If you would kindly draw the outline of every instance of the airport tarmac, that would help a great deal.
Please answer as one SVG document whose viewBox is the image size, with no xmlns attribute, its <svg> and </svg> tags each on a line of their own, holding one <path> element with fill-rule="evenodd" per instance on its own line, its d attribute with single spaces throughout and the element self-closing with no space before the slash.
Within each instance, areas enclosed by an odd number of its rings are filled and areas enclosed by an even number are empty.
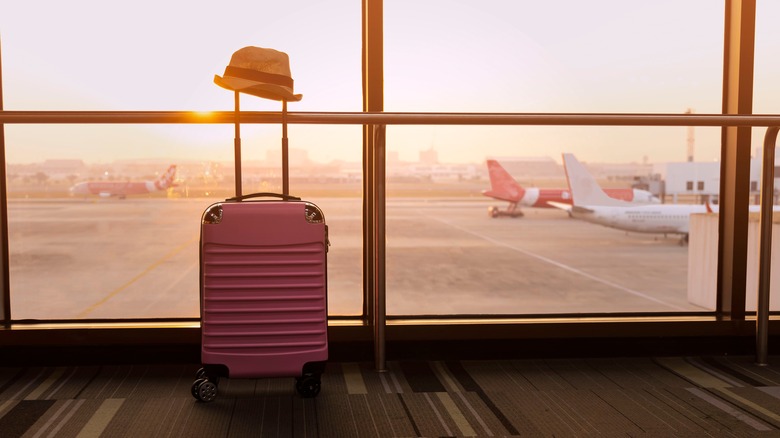
<svg viewBox="0 0 780 438">
<path fill-rule="evenodd" d="M 465 198 L 390 198 L 387 207 L 387 314 L 405 315 L 610 313 L 617 312 L 687 312 L 704 310 L 687 302 L 688 247 L 680 245 L 679 237 L 630 234 L 569 218 L 565 212 L 549 209 L 526 209 L 524 218 L 489 218 L 487 208 L 495 202 L 477 197 Z M 199 227 L 202 210 L 219 199 L 96 199 L 10 200 L 9 207 L 11 311 L 13 320 L 199 317 L 198 260 Z M 324 212 L 329 228 L 331 245 L 328 256 L 328 300 L 330 315 L 360 314 L 362 307 L 362 275 L 361 198 L 325 198 L 312 199 Z"/>
</svg>

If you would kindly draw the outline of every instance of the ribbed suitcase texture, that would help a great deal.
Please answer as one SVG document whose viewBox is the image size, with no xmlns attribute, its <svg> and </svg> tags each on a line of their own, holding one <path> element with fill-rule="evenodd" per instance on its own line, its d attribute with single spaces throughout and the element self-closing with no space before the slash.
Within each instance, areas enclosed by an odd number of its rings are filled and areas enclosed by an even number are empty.
<svg viewBox="0 0 780 438">
<path fill-rule="evenodd" d="M 203 214 L 201 234 L 201 290 L 202 361 L 205 367 L 224 367 L 227 377 L 249 378 L 291 376 L 302 376 L 306 365 L 326 361 L 328 354 L 327 323 L 327 228 L 321 211 L 313 204 L 303 201 L 272 201 L 223 202 L 211 205 Z"/>
</svg>

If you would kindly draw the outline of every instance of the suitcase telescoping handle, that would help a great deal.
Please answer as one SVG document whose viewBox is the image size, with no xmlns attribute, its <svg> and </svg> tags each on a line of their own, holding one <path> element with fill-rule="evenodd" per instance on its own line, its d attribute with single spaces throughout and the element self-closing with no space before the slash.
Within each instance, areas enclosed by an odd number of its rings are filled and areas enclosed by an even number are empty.
<svg viewBox="0 0 780 438">
<path fill-rule="evenodd" d="M 266 197 L 271 197 L 280 198 L 286 201 L 300 201 L 301 198 L 289 195 L 281 194 L 266 192 L 258 192 L 260 193 L 255 193 L 239 196 L 234 197 L 226 199 L 226 201 L 240 201 L 251 198 Z"/>
<path fill-rule="evenodd" d="M 234 112 L 235 116 L 234 158 L 235 168 L 235 184 L 236 198 L 242 198 L 241 149 L 240 122 L 240 104 L 239 91 L 235 90 L 234 100 L 235 108 Z M 289 160 L 287 130 L 287 100 L 282 100 L 282 162 L 282 190 L 284 195 L 287 196 L 289 192 Z M 265 194 L 272 196 L 278 196 L 275 194 Z M 254 194 L 247 196 L 254 197 Z"/>
</svg>

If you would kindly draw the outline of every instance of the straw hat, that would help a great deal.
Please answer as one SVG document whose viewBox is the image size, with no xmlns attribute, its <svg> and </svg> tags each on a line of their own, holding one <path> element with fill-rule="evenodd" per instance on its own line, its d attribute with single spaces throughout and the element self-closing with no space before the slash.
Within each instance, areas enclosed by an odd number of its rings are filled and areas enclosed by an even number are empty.
<svg viewBox="0 0 780 438">
<path fill-rule="evenodd" d="M 226 68 L 222 77 L 215 75 L 214 82 L 224 88 L 274 100 L 295 101 L 301 100 L 302 95 L 293 93 L 293 81 L 290 71 L 288 54 L 272 49 L 249 46 L 238 50 L 232 56 L 229 64 Z"/>
</svg>

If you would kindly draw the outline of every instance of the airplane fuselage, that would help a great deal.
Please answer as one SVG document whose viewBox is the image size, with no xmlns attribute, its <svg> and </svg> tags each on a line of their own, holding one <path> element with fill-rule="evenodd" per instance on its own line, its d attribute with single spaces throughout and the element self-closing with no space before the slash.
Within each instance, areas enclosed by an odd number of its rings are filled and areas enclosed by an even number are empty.
<svg viewBox="0 0 780 438">
<path fill-rule="evenodd" d="M 145 182 L 84 182 L 74 185 L 71 191 L 74 194 L 113 196 L 124 196 L 150 193 L 159 190 L 153 181 Z"/>
<path fill-rule="evenodd" d="M 571 190 L 564 188 L 539 188 L 535 187 L 525 188 L 519 185 L 515 179 L 495 160 L 487 160 L 488 169 L 491 185 L 491 189 L 482 191 L 483 195 L 510 203 L 508 210 L 500 210 L 496 207 L 489 207 L 491 217 L 506 216 L 518 217 L 522 216 L 519 207 L 554 208 L 554 204 L 572 204 Z M 648 191 L 630 188 L 614 188 L 605 190 L 606 194 L 612 198 L 631 203 L 643 204 L 650 203 L 660 203 L 659 199 Z"/>
<path fill-rule="evenodd" d="M 169 166 L 167 170 L 157 180 L 147 181 L 128 182 L 116 181 L 86 181 L 75 184 L 70 189 L 71 195 L 97 195 L 103 197 L 117 196 L 123 198 L 129 195 L 137 195 L 150 193 L 165 190 L 171 187 L 175 186 L 174 181 L 176 170 L 176 164 Z"/>
<path fill-rule="evenodd" d="M 708 211 L 706 205 L 695 205 L 679 204 L 667 205 L 644 205 L 632 207 L 604 206 L 598 206 L 574 207 L 571 211 L 572 217 L 605 226 L 632 232 L 649 233 L 680 234 L 688 234 L 690 214 L 697 213 L 704 213 Z"/>
<path fill-rule="evenodd" d="M 524 196 L 520 200 L 519 205 L 524 207 L 547 208 L 553 208 L 553 203 L 572 204 L 572 197 L 570 191 L 565 189 L 526 188 Z M 659 200 L 650 193 L 646 191 L 628 188 L 620 188 L 616 189 L 606 189 L 604 190 L 607 195 L 613 198 L 629 202 L 646 203 L 657 203 Z"/>
</svg>

